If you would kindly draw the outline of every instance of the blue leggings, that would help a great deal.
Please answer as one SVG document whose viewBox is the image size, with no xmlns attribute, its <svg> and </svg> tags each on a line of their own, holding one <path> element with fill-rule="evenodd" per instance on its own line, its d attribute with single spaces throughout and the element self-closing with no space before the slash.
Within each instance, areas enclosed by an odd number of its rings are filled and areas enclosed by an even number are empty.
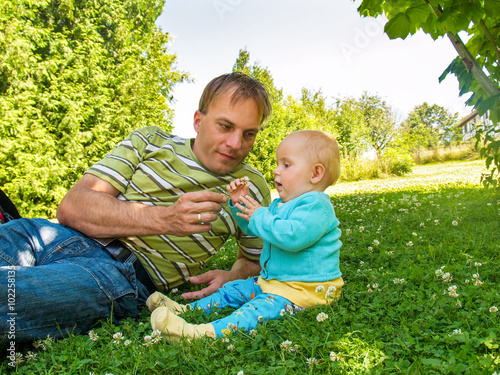
<svg viewBox="0 0 500 375">
<path fill-rule="evenodd" d="M 222 336 L 230 331 L 232 327 L 236 326 L 247 331 L 256 328 L 258 323 L 268 320 L 277 319 L 282 315 L 282 311 L 293 311 L 302 310 L 302 308 L 295 305 L 286 298 L 276 295 L 263 293 L 257 282 L 258 277 L 254 277 L 246 280 L 238 280 L 227 283 L 215 293 L 190 304 L 193 309 L 199 307 L 209 312 L 216 307 L 221 308 L 227 307 L 238 308 L 232 314 L 224 318 L 211 322 L 214 327 L 217 338 Z"/>
</svg>

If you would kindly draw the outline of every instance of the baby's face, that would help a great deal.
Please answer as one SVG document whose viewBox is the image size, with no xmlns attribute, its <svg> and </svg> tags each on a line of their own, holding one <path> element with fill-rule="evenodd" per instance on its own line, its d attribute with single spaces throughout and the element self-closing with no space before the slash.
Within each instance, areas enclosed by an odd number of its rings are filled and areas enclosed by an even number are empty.
<svg viewBox="0 0 500 375">
<path fill-rule="evenodd" d="M 313 177 L 314 167 L 308 156 L 305 147 L 308 147 L 300 137 L 294 137 L 288 138 L 281 142 L 276 151 L 277 167 L 274 171 L 275 179 L 275 185 L 281 199 L 286 202 L 308 192 L 315 190 L 315 186 L 312 184 L 311 179 Z"/>
</svg>

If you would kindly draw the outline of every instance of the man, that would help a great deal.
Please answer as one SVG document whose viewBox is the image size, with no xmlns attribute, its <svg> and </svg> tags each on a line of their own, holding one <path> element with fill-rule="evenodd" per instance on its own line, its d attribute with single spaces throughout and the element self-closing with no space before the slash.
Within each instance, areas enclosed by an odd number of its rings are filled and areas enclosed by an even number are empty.
<svg viewBox="0 0 500 375">
<path fill-rule="evenodd" d="M 264 205 L 269 205 L 270 191 L 261 174 L 242 162 L 250 151 L 260 126 L 270 113 L 270 104 L 267 93 L 261 83 L 238 72 L 217 77 L 207 85 L 200 100 L 200 105 L 194 116 L 195 139 L 184 139 L 173 136 L 156 127 L 148 127 L 134 132 L 84 175 L 69 191 L 58 208 L 58 224 L 39 219 L 19 219 L 0 226 L 0 283 L 11 283 L 16 292 L 11 304 L 0 306 L 0 335 L 4 337 L 1 346 L 5 346 L 13 325 L 7 321 L 11 315 L 15 317 L 15 339 L 17 343 L 28 342 L 38 337 L 62 337 L 68 332 L 85 332 L 101 318 L 138 316 L 138 305 L 143 304 L 152 291 L 159 290 L 164 292 L 188 280 L 197 284 L 209 284 L 203 290 L 182 295 L 189 299 L 211 294 L 228 281 L 259 274 L 258 259 L 262 245 L 258 238 L 247 236 L 238 229 L 227 210 L 227 197 L 221 193 L 229 182 L 236 178 L 249 176 L 252 195 Z M 194 277 L 230 236 L 234 234 L 239 244 L 238 258 L 230 271 L 216 270 Z M 8 288 L 1 287 L 0 298 L 5 302 L 8 298 Z"/>
</svg>

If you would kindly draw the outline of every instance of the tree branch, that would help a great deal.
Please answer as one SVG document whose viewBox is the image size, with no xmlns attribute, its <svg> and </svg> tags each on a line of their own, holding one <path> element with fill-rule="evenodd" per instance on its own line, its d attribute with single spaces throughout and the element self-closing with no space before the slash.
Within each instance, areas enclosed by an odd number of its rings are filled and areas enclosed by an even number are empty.
<svg viewBox="0 0 500 375">
<path fill-rule="evenodd" d="M 497 56 L 497 57 L 500 61 L 500 48 L 496 43 L 496 42 L 486 25 L 482 19 L 480 20 L 480 24 L 484 31 L 486 35 L 492 44 L 496 52 Z"/>
<path fill-rule="evenodd" d="M 446 34 L 450 40 L 467 68 L 489 97 L 500 94 L 500 90 L 497 86 L 484 72 L 458 35 L 448 31 L 447 30 Z M 438 19 L 442 12 L 442 10 L 430 4 L 429 0 L 425 0 L 426 2 L 432 9 Z"/>
</svg>

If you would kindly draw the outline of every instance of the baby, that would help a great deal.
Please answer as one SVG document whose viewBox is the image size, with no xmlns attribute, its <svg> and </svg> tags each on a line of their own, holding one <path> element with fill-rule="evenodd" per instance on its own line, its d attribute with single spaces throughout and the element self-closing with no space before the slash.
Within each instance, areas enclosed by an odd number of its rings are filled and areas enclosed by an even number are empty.
<svg viewBox="0 0 500 375">
<path fill-rule="evenodd" d="M 182 336 L 190 339 L 203 336 L 220 337 L 237 328 L 248 330 L 255 328 L 259 322 L 279 318 L 285 312 L 291 312 L 329 302 L 340 295 L 343 284 L 339 267 L 339 250 L 341 246 L 339 224 L 329 197 L 324 190 L 337 181 L 340 173 L 340 157 L 338 145 L 334 138 L 326 132 L 314 130 L 303 130 L 289 134 L 279 145 L 276 152 L 277 167 L 274 171 L 276 188 L 280 196 L 267 207 L 262 207 L 248 195 L 249 185 L 245 179 L 237 179 L 228 186 L 231 213 L 245 233 L 263 238 L 264 244 L 260 260 L 261 269 L 260 276 L 243 280 L 238 280 L 227 283 L 215 293 L 188 305 L 181 305 L 158 292 L 151 295 L 147 301 L 148 308 L 152 311 L 151 320 L 152 328 L 160 330 L 168 341 L 179 340 Z M 175 314 L 199 307 L 208 312 L 215 307 L 222 308 L 227 307 L 238 308 L 231 315 L 207 324 L 191 324 Z M 316 291 L 328 290 L 327 296 Z"/>
</svg>

